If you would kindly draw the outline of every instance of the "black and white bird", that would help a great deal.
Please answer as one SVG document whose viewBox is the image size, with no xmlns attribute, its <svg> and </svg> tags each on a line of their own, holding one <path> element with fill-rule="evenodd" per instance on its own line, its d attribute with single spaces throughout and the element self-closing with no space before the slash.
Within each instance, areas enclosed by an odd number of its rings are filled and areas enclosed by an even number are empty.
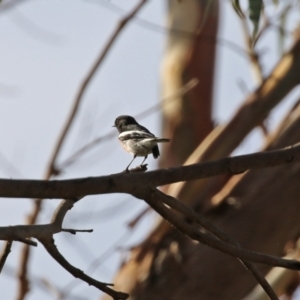
<svg viewBox="0 0 300 300">
<path fill-rule="evenodd" d="M 170 142 L 170 139 L 164 138 L 159 138 L 154 136 L 148 129 L 137 123 L 137 121 L 132 117 L 127 115 L 123 115 L 116 118 L 114 127 L 118 128 L 119 134 L 118 138 L 121 144 L 125 151 L 132 154 L 133 158 L 129 165 L 127 166 L 126 171 L 137 156 L 145 157 L 141 165 L 144 163 L 148 156 L 151 152 L 156 160 L 160 154 L 159 149 L 157 143 Z"/>
</svg>

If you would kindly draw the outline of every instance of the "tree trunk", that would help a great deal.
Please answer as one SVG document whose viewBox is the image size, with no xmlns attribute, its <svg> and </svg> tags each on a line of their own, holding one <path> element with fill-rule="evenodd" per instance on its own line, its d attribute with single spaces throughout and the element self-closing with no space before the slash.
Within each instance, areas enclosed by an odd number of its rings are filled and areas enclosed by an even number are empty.
<svg viewBox="0 0 300 300">
<path fill-rule="evenodd" d="M 220 126 L 212 131 L 211 108 L 216 31 L 218 18 L 218 1 L 177 1 L 169 0 L 169 27 L 200 34 L 183 36 L 171 31 L 163 71 L 163 95 L 168 96 L 175 93 L 184 83 L 195 77 L 199 79 L 199 84 L 196 89 L 171 104 L 166 105 L 163 112 L 164 120 L 164 136 L 172 138 L 172 142 L 164 148 L 162 166 L 185 164 L 228 156 L 255 126 L 259 126 L 273 108 L 299 83 L 300 55 L 300 39 L 296 40 L 295 45 L 281 60 L 270 75 L 253 94 L 249 96 L 233 118 L 226 126 Z M 244 174 L 231 177 L 222 176 L 188 183 L 180 183 L 164 188 L 164 192 L 176 197 L 206 216 L 213 223 L 247 249 L 279 256 L 283 256 L 285 247 L 288 242 L 296 243 L 299 233 L 300 220 L 298 214 L 300 207 L 300 187 L 298 180 L 300 173 L 300 163 L 292 163 L 287 165 L 261 170 L 250 171 Z M 174 300 L 189 299 L 230 300 L 244 298 L 257 283 L 255 279 L 238 260 L 206 246 L 195 242 L 177 232 L 162 220 L 149 235 L 142 244 L 132 250 L 129 260 L 123 264 L 115 279 L 116 289 L 130 293 L 130 299 L 149 300 L 170 299 Z M 300 140 L 300 105 L 298 104 L 286 117 L 276 132 L 267 138 L 265 150 L 278 148 L 293 144 Z M 268 272 L 269 266 L 257 265 L 264 275 Z"/>
</svg>

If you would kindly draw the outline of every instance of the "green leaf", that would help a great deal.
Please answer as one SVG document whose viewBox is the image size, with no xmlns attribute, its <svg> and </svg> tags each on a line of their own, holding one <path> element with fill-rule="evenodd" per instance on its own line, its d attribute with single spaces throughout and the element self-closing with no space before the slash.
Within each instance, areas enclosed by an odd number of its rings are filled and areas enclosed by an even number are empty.
<svg viewBox="0 0 300 300">
<path fill-rule="evenodd" d="M 248 0 L 249 2 L 249 17 L 253 24 L 253 34 L 252 32 L 253 40 L 257 34 L 258 31 L 260 18 L 261 12 L 263 5 L 263 1 L 261 0 Z"/>
</svg>

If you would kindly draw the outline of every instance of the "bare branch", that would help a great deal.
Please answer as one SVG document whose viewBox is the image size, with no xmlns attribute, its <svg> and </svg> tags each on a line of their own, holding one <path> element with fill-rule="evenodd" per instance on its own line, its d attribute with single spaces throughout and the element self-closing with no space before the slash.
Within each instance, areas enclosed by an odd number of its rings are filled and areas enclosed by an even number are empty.
<svg viewBox="0 0 300 300">
<path fill-rule="evenodd" d="M 145 200 L 152 208 L 156 210 L 159 214 L 179 231 L 185 235 L 189 236 L 192 239 L 216 249 L 222 252 L 240 259 L 243 260 L 281 267 L 294 270 L 300 270 L 300 261 L 294 260 L 289 260 L 283 259 L 279 257 L 264 254 L 256 252 L 233 246 L 201 232 L 196 228 L 189 224 L 173 213 L 162 203 L 161 199 L 161 194 L 158 194 L 157 190 L 153 189 L 141 189 L 138 194 L 136 192 L 135 197 Z"/>
<path fill-rule="evenodd" d="M 37 247 L 37 243 L 26 238 L 18 237 L 19 236 L 15 237 L 14 236 L 13 240 L 16 241 L 26 244 L 28 246 L 33 246 Z"/>
<path fill-rule="evenodd" d="M 5 263 L 8 256 L 11 251 L 11 248 L 13 241 L 6 241 L 6 242 L 3 249 L 1 254 L 0 255 L 0 273 L 1 273 Z"/>
<path fill-rule="evenodd" d="M 213 234 L 221 240 L 231 245 L 241 248 L 239 244 L 207 220 L 198 213 L 193 210 L 185 205 L 180 201 L 157 190 L 156 191 L 159 200 L 166 204 L 177 211 L 181 213 L 186 217 L 199 224 L 204 228 Z M 240 260 L 245 266 L 252 274 L 256 279 L 269 297 L 270 299 L 275 300 L 279 300 L 276 294 L 265 278 L 258 270 L 254 264 L 244 260 Z"/>
<path fill-rule="evenodd" d="M 0 179 L 0 197 L 31 198 L 35 197 L 44 198 L 54 198 L 77 199 L 89 195 L 113 193 L 126 193 L 133 194 L 144 186 L 155 187 L 177 182 L 193 180 L 210 177 L 222 174 L 239 174 L 248 170 L 272 167 L 299 161 L 300 159 L 300 143 L 281 149 L 233 157 L 225 158 L 209 162 L 200 163 L 187 166 L 158 170 L 144 173 L 120 173 L 106 176 L 82 178 L 76 179 L 47 181 L 41 180 L 22 180 Z"/>
<path fill-rule="evenodd" d="M 108 286 L 112 286 L 114 284 L 103 283 L 96 280 L 92 278 L 87 275 L 82 271 L 80 269 L 76 268 L 73 266 L 63 257 L 55 246 L 53 238 L 47 238 L 43 237 L 45 238 L 40 238 L 39 240 L 43 245 L 49 254 L 65 269 L 75 277 L 80 279 L 106 293 L 112 297 L 114 299 L 118 300 L 122 299 L 126 299 L 130 296 L 129 295 L 125 293 L 115 291 L 109 288 Z"/>
<path fill-rule="evenodd" d="M 84 274 L 83 272 L 69 264 L 59 252 L 54 245 L 53 234 L 64 231 L 65 232 L 69 232 L 74 234 L 77 232 L 92 232 L 92 230 L 63 229 L 61 228 L 63 220 L 68 210 L 70 210 L 73 206 L 74 201 L 70 200 L 63 200 L 53 214 L 51 223 L 38 225 L 23 225 L 0 227 L 1 234 L 9 236 L 9 240 L 26 241 L 28 237 L 35 237 L 41 242 L 52 257 L 56 260 L 67 270 L 74 276 L 83 280 L 89 284 L 96 287 L 110 295 L 115 299 L 127 299 L 128 295 L 124 293 L 114 291 L 108 287 L 110 284 L 100 282 Z M 27 294 L 28 288 L 28 282 L 26 277 L 21 277 L 20 281 L 22 289 L 19 294 L 19 298 Z M 23 271 L 20 275 L 24 275 Z"/>
<path fill-rule="evenodd" d="M 93 232 L 93 229 L 81 229 L 83 230 L 77 229 L 70 229 L 62 228 L 62 230 L 60 231 L 64 232 L 68 232 L 74 235 L 78 232 L 86 232 L 90 233 Z"/>
<path fill-rule="evenodd" d="M 91 262 L 88 268 L 86 269 L 89 274 L 93 273 L 98 266 L 109 258 L 120 246 L 124 244 L 124 242 L 128 240 L 129 235 L 132 235 L 131 231 L 126 231 L 124 235 L 123 235 L 112 245 L 97 258 Z M 74 279 L 62 289 L 62 294 L 64 295 L 68 295 L 71 291 L 74 288 L 78 286 L 78 282 Z"/>
<path fill-rule="evenodd" d="M 96 287 L 110 295 L 115 299 L 127 299 L 128 295 L 124 293 L 114 291 L 108 287 L 110 284 L 100 282 L 86 275 L 80 270 L 74 267 L 65 260 L 65 259 L 59 252 L 54 244 L 53 234 L 61 232 L 68 232 L 74 234 L 77 232 L 92 232 L 92 230 L 63 229 L 62 226 L 63 220 L 66 214 L 73 206 L 77 199 L 75 201 L 71 200 L 62 200 L 60 204 L 54 212 L 51 222 L 49 224 L 21 225 L 4 227 L 0 227 L 0 232 L 5 235 L 10 236 L 10 240 L 24 240 L 29 237 L 35 237 L 42 243 L 51 256 L 63 266 L 68 271 L 74 276 L 81 279 L 91 285 Z M 24 276 L 20 280 L 22 284 L 21 287 L 26 288 L 19 293 L 19 297 L 25 296 L 28 290 L 28 282 Z M 24 275 L 23 271 L 20 275 Z"/>
<path fill-rule="evenodd" d="M 61 230 L 64 218 L 67 212 L 72 209 L 75 201 L 71 200 L 62 200 L 54 212 L 52 218 L 51 223 L 52 225 L 57 227 L 58 230 Z"/>
</svg>

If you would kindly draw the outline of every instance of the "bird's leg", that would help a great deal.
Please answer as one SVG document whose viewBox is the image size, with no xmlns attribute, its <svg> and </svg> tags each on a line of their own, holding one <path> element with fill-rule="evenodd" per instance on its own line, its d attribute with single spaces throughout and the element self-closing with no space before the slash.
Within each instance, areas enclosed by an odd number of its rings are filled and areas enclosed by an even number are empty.
<svg viewBox="0 0 300 300">
<path fill-rule="evenodd" d="M 132 163 L 136 157 L 136 156 L 135 154 L 132 160 L 126 168 L 125 171 L 128 172 L 129 172 L 129 168 Z"/>
<path fill-rule="evenodd" d="M 147 158 L 149 156 L 147 155 L 146 155 L 141 165 L 142 167 L 143 165 L 143 164 Z"/>
</svg>

